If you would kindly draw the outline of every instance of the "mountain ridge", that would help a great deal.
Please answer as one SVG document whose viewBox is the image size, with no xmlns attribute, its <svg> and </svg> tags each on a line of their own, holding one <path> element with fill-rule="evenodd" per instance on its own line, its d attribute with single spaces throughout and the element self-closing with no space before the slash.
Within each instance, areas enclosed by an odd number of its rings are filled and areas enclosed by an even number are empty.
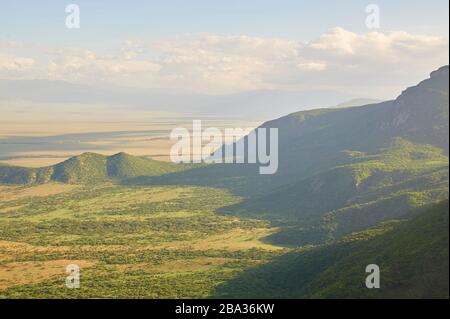
<svg viewBox="0 0 450 319">
<path fill-rule="evenodd" d="M 219 209 L 221 214 L 270 219 L 281 231 L 270 238 L 275 244 L 304 245 L 337 239 L 350 233 L 363 230 L 394 219 L 411 217 L 412 213 L 448 198 L 449 173 L 448 148 L 448 65 L 431 73 L 429 78 L 402 92 L 397 99 L 376 104 L 347 108 L 328 108 L 296 112 L 265 123 L 259 128 L 278 128 L 279 138 L 278 149 L 279 155 L 278 172 L 273 175 L 258 175 L 257 165 L 241 164 L 216 164 L 187 171 L 163 176 L 135 178 L 131 182 L 141 185 L 198 185 L 224 188 L 244 198 L 240 203 Z"/>
</svg>

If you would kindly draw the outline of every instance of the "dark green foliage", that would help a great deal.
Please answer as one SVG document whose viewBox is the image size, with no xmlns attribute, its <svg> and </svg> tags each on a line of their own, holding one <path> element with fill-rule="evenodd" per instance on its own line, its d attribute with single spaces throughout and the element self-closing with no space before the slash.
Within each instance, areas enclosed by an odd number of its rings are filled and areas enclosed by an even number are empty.
<svg viewBox="0 0 450 319">
<path fill-rule="evenodd" d="M 52 180 L 68 183 L 86 183 L 98 181 L 104 181 L 108 178 L 107 169 L 107 158 L 101 155 L 92 153 L 85 153 L 79 156 L 73 157 L 61 163 L 54 166 L 53 169 Z"/>
<path fill-rule="evenodd" d="M 158 176 L 179 171 L 186 167 L 182 165 L 176 165 L 169 163 L 141 157 L 136 157 L 122 152 L 107 158 L 107 173 L 108 177 L 113 177 L 122 179 L 140 176 Z"/>
<path fill-rule="evenodd" d="M 245 298 L 401 298 L 448 298 L 449 294 L 449 209 L 447 200 L 422 213 L 410 221 L 401 223 L 382 235 L 373 237 L 369 235 L 367 240 L 359 240 L 353 236 L 339 243 L 287 254 L 276 258 L 271 262 L 263 266 L 259 266 L 247 271 L 242 275 L 218 288 L 215 296 L 222 297 Z M 370 264 L 377 264 L 381 271 L 381 289 L 367 289 L 365 285 L 365 267 Z"/>
<path fill-rule="evenodd" d="M 347 152 L 352 158 L 345 164 L 327 169 L 294 184 L 285 186 L 273 193 L 255 197 L 240 204 L 222 209 L 225 212 L 239 211 L 241 215 L 256 216 L 261 213 L 266 213 L 266 217 L 276 220 L 283 217 L 303 225 L 323 223 L 333 227 L 330 234 L 340 235 L 374 226 L 383 221 L 406 216 L 412 209 L 422 207 L 448 198 L 448 158 L 437 148 L 427 145 L 413 144 L 399 138 L 386 148 L 372 154 L 354 153 Z M 308 240 L 298 243 L 308 244 Z"/>
<path fill-rule="evenodd" d="M 137 157 L 124 153 L 120 153 L 110 156 L 105 156 L 93 153 L 86 153 L 73 157 L 61 163 L 45 168 L 29 168 L 9 166 L 6 165 L 0 166 L 0 183 L 11 184 L 21 184 L 44 183 L 51 181 L 57 181 L 65 183 L 79 184 L 101 182 L 115 180 L 121 180 L 141 176 L 156 176 L 181 171 L 188 168 L 186 166 L 163 162 L 141 157 Z"/>
<path fill-rule="evenodd" d="M 207 298 L 212 295 L 216 286 L 237 276 L 242 270 L 251 266 L 260 261 L 266 262 L 275 256 L 275 254 L 264 250 L 255 249 L 251 250 L 231 252 L 226 250 L 207 250 L 203 251 L 171 250 L 137 251 L 130 246 L 121 250 L 104 250 L 93 253 L 88 250 L 75 246 L 69 253 L 45 253 L 26 256 L 26 260 L 43 261 L 63 259 L 86 259 L 99 260 L 100 264 L 93 269 L 82 270 L 80 289 L 66 289 L 65 284 L 65 275 L 57 276 L 42 283 L 23 285 L 0 291 L 0 299 L 5 298 Z M 213 266 L 208 269 L 191 271 L 158 271 L 144 268 L 121 270 L 115 267 L 139 265 L 146 262 L 147 267 L 156 266 L 172 261 L 188 261 L 203 257 L 212 258 L 226 259 L 225 264 Z M 15 259 L 19 262 L 23 260 L 20 258 Z"/>
</svg>

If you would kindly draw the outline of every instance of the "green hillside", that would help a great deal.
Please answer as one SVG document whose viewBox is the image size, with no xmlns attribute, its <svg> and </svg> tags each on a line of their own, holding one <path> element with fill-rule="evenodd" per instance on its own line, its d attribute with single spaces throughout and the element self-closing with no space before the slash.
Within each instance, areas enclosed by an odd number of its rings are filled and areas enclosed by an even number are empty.
<svg viewBox="0 0 450 319">
<path fill-rule="evenodd" d="M 302 229 L 290 229 L 290 244 L 294 243 L 295 231 L 299 240 L 296 244 L 300 245 L 316 242 L 317 232 L 323 232 L 326 238 L 338 237 L 351 232 L 365 229 L 387 220 L 404 217 L 413 209 L 422 207 L 448 198 L 448 157 L 442 154 L 442 150 L 430 145 L 414 144 L 398 137 L 390 146 L 373 153 L 345 152 L 349 159 L 347 163 L 326 169 L 312 176 L 286 186 L 272 193 L 255 197 L 245 202 L 222 210 L 226 213 L 237 211 L 245 215 L 255 216 L 262 214 L 268 218 L 276 220 L 285 220 L 302 224 Z M 321 225 L 315 228 L 311 238 L 304 233 L 309 231 L 305 224 Z M 278 234 L 278 239 L 283 234 Z"/>
<path fill-rule="evenodd" d="M 126 178 L 141 176 L 158 176 L 179 171 L 187 167 L 180 165 L 175 165 L 171 163 L 163 162 L 141 157 L 136 157 L 122 152 L 107 158 L 107 173 L 109 177 Z"/>
<path fill-rule="evenodd" d="M 408 217 L 411 213 L 448 198 L 449 172 L 448 147 L 448 101 L 449 67 L 445 66 L 432 73 L 430 78 L 406 90 L 395 100 L 381 103 L 349 108 L 321 109 L 298 112 L 263 124 L 262 128 L 279 128 L 279 168 L 275 175 L 259 175 L 257 165 L 242 164 L 238 165 L 217 164 L 178 173 L 155 177 L 140 177 L 130 182 L 142 185 L 195 185 L 225 188 L 238 195 L 245 197 L 244 202 L 220 209 L 223 214 L 267 219 L 282 230 L 268 239 L 274 243 L 294 246 L 320 243 L 337 239 L 346 234 L 375 226 L 381 222 Z"/>
<path fill-rule="evenodd" d="M 92 153 L 86 153 L 73 157 L 52 167 L 53 172 L 52 173 L 51 179 L 54 180 L 67 183 L 86 183 L 98 181 L 103 181 L 108 178 L 107 169 L 107 158 L 101 155 Z"/>
<path fill-rule="evenodd" d="M 330 298 L 448 298 L 449 294 L 449 208 L 447 200 L 430 208 L 411 220 L 392 226 L 370 230 L 348 236 L 338 243 L 317 248 L 290 253 L 277 258 L 264 266 L 256 267 L 218 288 L 216 297 L 251 298 Z M 370 264 L 376 264 L 380 267 L 381 289 L 367 289 L 365 285 L 365 267 Z"/>
<path fill-rule="evenodd" d="M 49 167 L 39 168 L 28 168 L 5 165 L 0 166 L 0 183 L 11 184 L 23 184 L 44 183 L 54 181 L 77 184 L 109 181 L 110 180 L 121 180 L 141 176 L 155 176 L 169 173 L 178 172 L 186 168 L 186 166 L 163 162 L 141 157 L 137 157 L 124 153 L 120 153 L 110 156 L 105 156 L 93 153 L 84 153 L 57 164 Z"/>
</svg>

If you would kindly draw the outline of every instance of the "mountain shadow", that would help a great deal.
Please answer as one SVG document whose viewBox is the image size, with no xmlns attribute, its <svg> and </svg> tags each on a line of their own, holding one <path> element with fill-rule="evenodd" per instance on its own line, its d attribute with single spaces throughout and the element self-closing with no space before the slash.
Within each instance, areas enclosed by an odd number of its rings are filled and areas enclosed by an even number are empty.
<svg viewBox="0 0 450 319">
<path fill-rule="evenodd" d="M 343 238 L 339 243 L 293 252 L 280 256 L 266 264 L 249 269 L 230 281 L 224 283 L 216 289 L 214 298 L 285 298 L 289 299 L 304 298 L 449 298 L 449 209 L 448 200 L 436 205 L 420 214 L 411 220 L 384 229 L 380 235 L 380 229 L 374 229 Z M 380 289 L 368 289 L 365 284 L 365 280 L 368 275 L 365 271 L 368 264 L 377 264 L 380 270 Z"/>
</svg>

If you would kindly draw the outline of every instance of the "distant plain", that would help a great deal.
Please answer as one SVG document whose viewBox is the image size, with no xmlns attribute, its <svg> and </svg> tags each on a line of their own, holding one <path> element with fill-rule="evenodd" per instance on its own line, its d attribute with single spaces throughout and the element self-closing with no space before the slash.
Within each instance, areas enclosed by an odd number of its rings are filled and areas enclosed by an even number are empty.
<svg viewBox="0 0 450 319">
<path fill-rule="evenodd" d="M 52 165 L 84 152 L 94 152 L 105 155 L 111 155 L 122 151 L 134 155 L 168 161 L 170 149 L 174 142 L 169 139 L 171 130 L 177 127 L 191 129 L 193 120 L 202 120 L 202 125 L 222 129 L 226 127 L 241 127 L 245 129 L 258 126 L 260 122 L 253 122 L 232 118 L 218 118 L 204 114 L 195 115 L 187 113 L 159 112 L 118 106 L 102 105 L 47 103 L 1 101 L 0 106 L 0 162 L 18 166 L 37 167 Z"/>
</svg>

